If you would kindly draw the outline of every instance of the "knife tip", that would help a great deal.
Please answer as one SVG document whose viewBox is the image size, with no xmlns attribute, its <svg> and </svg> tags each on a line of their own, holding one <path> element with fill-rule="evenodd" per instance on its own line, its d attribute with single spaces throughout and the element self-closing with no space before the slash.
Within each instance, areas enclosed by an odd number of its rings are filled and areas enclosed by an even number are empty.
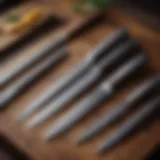
<svg viewBox="0 0 160 160">
<path fill-rule="evenodd" d="M 87 142 L 88 138 L 86 135 L 84 135 L 80 136 L 76 141 L 76 144 L 79 145 L 81 145 Z"/>
<path fill-rule="evenodd" d="M 100 145 L 96 151 L 97 154 L 103 154 L 111 149 L 111 144 L 109 143 L 105 145 Z"/>
<path fill-rule="evenodd" d="M 29 130 L 35 128 L 39 125 L 39 123 L 33 119 L 34 120 L 30 120 L 27 124 L 27 129 Z"/>
<path fill-rule="evenodd" d="M 75 143 L 78 145 L 84 144 L 83 143 L 83 139 L 82 141 L 81 137 L 77 139 Z"/>
<path fill-rule="evenodd" d="M 119 141 L 114 137 L 109 138 L 108 140 L 101 144 L 100 145 L 97 150 L 97 153 L 102 154 L 107 152 L 111 150 L 115 147 L 116 147 L 116 146 Z"/>
<path fill-rule="evenodd" d="M 20 124 L 24 122 L 25 120 L 27 118 L 22 115 L 20 115 L 16 120 L 17 123 Z"/>
<path fill-rule="evenodd" d="M 52 139 L 52 138 L 49 134 L 45 134 L 44 136 L 44 140 L 47 142 L 51 141 Z"/>
<path fill-rule="evenodd" d="M 24 122 L 29 116 L 28 112 L 24 111 L 26 112 L 22 112 L 19 116 L 16 121 L 18 122 L 16 123 L 20 123 L 19 124 Z"/>
<path fill-rule="evenodd" d="M 55 132 L 57 131 L 54 132 L 50 133 L 52 132 L 47 132 L 44 136 L 45 141 L 50 141 L 56 139 L 58 136 L 59 132 Z"/>
<path fill-rule="evenodd" d="M 16 119 L 16 123 L 19 124 L 23 123 L 23 121 L 24 121 L 22 117 L 18 117 L 20 118 Z"/>
<path fill-rule="evenodd" d="M 64 133 L 65 129 L 58 126 L 54 126 L 56 127 L 52 128 L 45 133 L 44 138 L 46 141 L 54 140 L 55 139 L 60 136 L 60 135 Z"/>
</svg>

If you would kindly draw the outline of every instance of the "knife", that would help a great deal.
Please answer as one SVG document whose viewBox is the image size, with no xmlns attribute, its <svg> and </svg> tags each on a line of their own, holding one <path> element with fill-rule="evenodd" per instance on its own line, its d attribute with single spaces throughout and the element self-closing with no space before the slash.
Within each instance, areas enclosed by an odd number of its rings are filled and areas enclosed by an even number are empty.
<svg viewBox="0 0 160 160">
<path fill-rule="evenodd" d="M 52 99 L 56 97 L 56 96 L 60 94 L 66 89 L 73 84 L 80 78 L 83 76 L 94 66 L 98 59 L 113 47 L 124 39 L 128 39 L 128 32 L 124 29 L 120 29 L 114 33 L 108 38 L 101 42 L 97 47 L 97 48 L 92 51 L 88 55 L 85 60 L 69 73 L 59 80 L 55 84 L 51 86 L 37 99 L 30 105 L 27 108 L 20 116 L 18 120 L 20 122 L 24 121 L 26 119 L 33 113 L 44 106 L 45 105 Z"/>
<path fill-rule="evenodd" d="M 35 82 L 41 77 L 48 71 L 50 70 L 50 68 L 57 64 L 68 55 L 68 49 L 65 47 L 64 47 L 55 54 L 51 55 L 48 57 L 41 63 L 36 67 L 28 73 L 23 77 L 19 79 L 14 84 L 10 86 L 5 90 L 1 93 L 0 98 L 0 109 L 4 109 L 8 104 L 12 102 L 12 100 L 22 93 L 22 92 Z"/>
<path fill-rule="evenodd" d="M 108 113 L 103 117 L 99 120 L 98 120 L 92 125 L 78 138 L 77 143 L 80 144 L 84 143 L 92 138 L 102 131 L 108 126 L 116 122 L 132 108 L 143 98 L 148 95 L 153 91 L 159 87 L 160 87 L 160 76 L 155 76 L 155 77 L 149 80 L 143 84 L 141 85 L 136 89 L 128 96 L 126 98 L 119 106 L 119 104 L 115 107 L 114 108 L 110 113 Z"/>
<path fill-rule="evenodd" d="M 135 129 L 137 129 L 140 124 L 145 120 L 150 117 L 153 113 L 154 112 L 158 109 L 159 109 L 160 105 L 160 97 L 157 97 L 153 99 L 146 104 L 145 103 L 144 107 L 130 118 L 119 128 L 106 140 L 104 140 L 102 144 L 98 147 L 98 153 L 102 153 L 111 149 L 117 145 L 123 140 L 129 136 Z"/>
<path fill-rule="evenodd" d="M 53 16 L 47 16 L 49 17 L 45 18 L 43 22 L 38 25 L 28 32 L 22 36 L 21 36 L 10 44 L 4 47 L 0 48 L 0 62 L 6 62 L 7 59 L 11 57 L 11 55 L 15 53 L 15 51 L 22 49 L 24 47 L 28 47 L 26 46 L 41 37 L 52 29 L 57 27 L 59 23 L 57 18 Z M 5 83 L 1 85 L 5 85 Z"/>
<path fill-rule="evenodd" d="M 112 96 L 118 86 L 127 78 L 137 71 L 146 64 L 147 59 L 145 55 L 143 54 L 141 54 L 137 56 L 128 61 L 123 65 L 116 71 L 112 74 L 103 82 L 95 89 L 94 89 L 92 93 L 83 100 L 82 101 L 79 105 L 76 106 L 72 109 L 61 119 L 57 121 L 57 123 L 49 128 L 45 134 L 45 139 L 48 140 L 55 138 L 71 128 L 77 123 L 85 116 L 94 109 L 101 105 L 104 102 L 111 96 Z"/>
<path fill-rule="evenodd" d="M 125 56 L 130 54 L 135 48 L 138 48 L 138 44 L 134 41 L 130 41 L 121 45 L 117 48 L 110 52 L 109 55 L 108 55 L 101 60 L 100 61 L 96 66 L 92 68 L 90 72 L 81 79 L 78 82 L 65 92 L 60 95 L 57 99 L 53 99 L 45 109 L 40 112 L 30 120 L 27 126 L 29 127 L 27 128 L 32 128 L 42 123 L 47 120 L 55 114 L 60 111 L 70 102 L 76 98 L 82 95 L 85 91 L 99 80 L 102 76 L 105 71 L 112 66 L 115 65 L 121 61 Z"/>
<path fill-rule="evenodd" d="M 16 68 L 4 75 L 0 77 L 0 85 L 3 85 L 7 83 L 23 72 L 25 70 L 31 67 L 46 56 L 53 51 L 57 50 L 58 49 L 69 41 L 76 36 L 78 32 L 83 30 L 84 29 L 90 24 L 94 22 L 100 18 L 101 18 L 103 14 L 100 12 L 99 12 L 92 15 L 88 18 L 83 20 L 78 23 L 73 25 L 73 26 L 63 33 L 56 39 L 54 38 L 45 46 L 39 49 L 37 53 L 34 53 L 32 57 L 29 59 L 18 64 Z"/>
</svg>

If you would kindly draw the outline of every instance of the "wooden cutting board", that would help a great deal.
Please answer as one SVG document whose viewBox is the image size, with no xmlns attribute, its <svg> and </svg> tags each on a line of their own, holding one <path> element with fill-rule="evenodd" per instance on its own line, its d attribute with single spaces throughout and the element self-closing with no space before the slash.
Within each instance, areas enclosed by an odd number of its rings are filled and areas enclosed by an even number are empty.
<svg viewBox="0 0 160 160">
<path fill-rule="evenodd" d="M 87 159 L 96 160 L 140 160 L 148 154 L 156 144 L 160 143 L 160 123 L 158 120 L 153 122 L 148 126 L 135 134 L 129 139 L 111 151 L 102 156 L 95 154 L 96 149 L 98 145 L 102 141 L 118 127 L 121 122 L 115 126 L 108 128 L 101 134 L 89 143 L 82 146 L 76 146 L 74 142 L 75 140 L 83 131 L 87 127 L 96 119 L 113 108 L 115 104 L 120 103 L 125 97 L 129 93 L 140 83 L 151 76 L 160 71 L 160 37 L 159 33 L 152 31 L 141 24 L 131 17 L 127 16 L 123 11 L 118 8 L 113 8 L 107 13 L 105 21 L 100 23 L 89 31 L 73 41 L 69 45 L 69 49 L 71 50 L 70 57 L 55 69 L 55 68 L 48 74 L 37 82 L 37 83 L 16 99 L 9 107 L 6 111 L 0 113 L 0 131 L 5 135 L 16 145 L 27 153 L 31 157 L 36 160 L 89 160 Z M 110 33 L 119 28 L 120 27 L 127 27 L 129 30 L 133 38 L 137 39 L 142 45 L 149 57 L 149 69 L 146 73 L 127 82 L 122 89 L 118 91 L 116 95 L 97 110 L 91 114 L 82 121 L 69 132 L 63 136 L 51 142 L 47 143 L 43 140 L 43 135 L 49 125 L 54 122 L 54 120 L 61 116 L 73 106 L 69 105 L 64 112 L 62 112 L 43 125 L 33 130 L 26 130 L 26 124 L 20 125 L 16 124 L 16 120 L 19 114 L 37 97 L 47 88 L 77 64 L 84 59 L 88 51 L 92 49 L 102 40 L 107 37 Z M 42 5 L 48 8 L 49 11 L 67 21 L 66 27 L 86 17 L 84 16 L 77 15 L 71 11 L 71 0 L 65 0 L 63 3 L 57 0 L 36 0 L 33 2 L 28 2 L 20 7 L 25 8 L 29 5 Z M 50 40 L 50 38 L 55 37 L 64 30 L 65 27 L 49 33 L 28 47 L 20 51 L 5 64 L 0 67 L 0 72 L 4 74 L 15 67 L 17 63 L 31 57 L 39 48 Z M 0 39 L 0 43 L 4 40 Z"/>
</svg>

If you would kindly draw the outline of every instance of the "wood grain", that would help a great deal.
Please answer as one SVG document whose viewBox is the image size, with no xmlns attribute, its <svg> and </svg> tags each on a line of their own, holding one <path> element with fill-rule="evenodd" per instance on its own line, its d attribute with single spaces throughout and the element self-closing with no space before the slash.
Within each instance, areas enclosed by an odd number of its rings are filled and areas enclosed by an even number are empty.
<svg viewBox="0 0 160 160">
<path fill-rule="evenodd" d="M 16 145 L 21 148 L 35 160 L 86 160 L 90 159 L 95 160 L 140 160 L 148 154 L 156 144 L 160 143 L 160 123 L 158 120 L 153 122 L 135 134 L 131 138 L 115 148 L 114 150 L 102 156 L 96 155 L 95 152 L 97 145 L 118 126 L 121 122 L 117 125 L 107 129 L 96 138 L 87 144 L 79 147 L 75 145 L 74 140 L 80 135 L 84 129 L 90 125 L 94 120 L 113 108 L 114 104 L 118 103 L 140 83 L 151 76 L 160 71 L 160 34 L 147 28 L 119 9 L 117 8 L 112 8 L 107 14 L 105 22 L 101 23 L 96 27 L 93 28 L 85 34 L 81 35 L 75 40 L 70 42 L 69 47 L 71 51 L 70 57 L 59 67 L 56 70 L 54 69 L 47 75 L 41 79 L 32 87 L 14 101 L 5 112 L 0 113 L 0 131 L 4 134 Z M 96 111 L 91 114 L 69 132 L 62 137 L 49 143 L 44 142 L 43 138 L 43 134 L 47 127 L 56 119 L 64 114 L 72 105 L 68 106 L 64 112 L 59 114 L 43 125 L 33 130 L 27 131 L 25 124 L 21 125 L 17 125 L 16 122 L 17 117 L 25 107 L 29 104 L 47 88 L 77 64 L 83 60 L 88 51 L 95 47 L 98 43 L 119 27 L 125 27 L 129 29 L 131 36 L 139 41 L 149 57 L 149 69 L 142 75 L 126 83 L 124 87 L 110 100 Z M 39 5 L 46 5 L 50 11 L 66 20 L 68 25 L 75 23 L 84 17 L 73 13 L 70 8 L 71 4 L 71 0 L 65 0 L 62 4 L 57 0 L 47 0 L 35 1 Z M 54 32 L 46 35 L 40 40 L 30 46 L 14 57 L 1 68 L 0 71 L 4 74 L 14 67 L 18 61 L 22 61 L 31 56 L 37 50 L 48 41 L 55 36 L 64 31 L 62 28 Z"/>
</svg>

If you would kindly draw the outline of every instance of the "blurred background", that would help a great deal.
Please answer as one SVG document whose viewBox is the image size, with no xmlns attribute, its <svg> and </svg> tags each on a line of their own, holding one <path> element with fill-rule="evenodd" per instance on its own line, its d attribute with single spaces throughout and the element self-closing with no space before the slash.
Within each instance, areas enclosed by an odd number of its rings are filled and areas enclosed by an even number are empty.
<svg viewBox="0 0 160 160">
<path fill-rule="evenodd" d="M 0 0 L 0 160 L 83 160 L 87 159 L 98 160 L 160 160 L 160 124 L 159 119 L 160 111 L 160 41 L 160 4 L 158 0 L 67 0 L 61 1 L 57 0 Z"/>
</svg>

